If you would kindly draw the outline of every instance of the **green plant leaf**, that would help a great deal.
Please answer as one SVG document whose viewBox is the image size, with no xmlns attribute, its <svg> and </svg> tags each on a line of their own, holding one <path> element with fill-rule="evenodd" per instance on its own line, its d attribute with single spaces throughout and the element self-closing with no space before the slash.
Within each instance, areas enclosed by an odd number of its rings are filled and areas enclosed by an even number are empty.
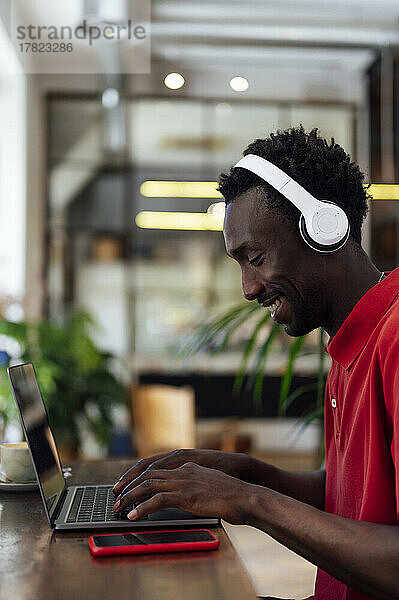
<svg viewBox="0 0 399 600">
<path fill-rule="evenodd" d="M 249 339 L 244 350 L 240 366 L 234 381 L 233 388 L 233 392 L 237 394 L 241 392 L 242 387 L 249 360 L 254 350 L 260 333 L 263 328 L 270 319 L 270 313 L 266 312 L 258 321 L 254 329 L 252 334 Z"/>
<path fill-rule="evenodd" d="M 308 391 L 314 390 L 314 389 L 318 390 L 318 383 L 314 382 L 301 386 L 296 389 L 290 394 L 288 396 L 284 402 L 282 407 L 285 415 L 288 409 L 294 401 L 297 398 Z"/>
<path fill-rule="evenodd" d="M 322 420 L 323 418 L 324 412 L 324 408 L 323 406 L 321 407 L 317 407 L 313 409 L 302 417 L 303 419 L 299 432 L 303 432 L 309 424 L 318 419 Z"/>
<path fill-rule="evenodd" d="M 181 346 L 177 353 L 184 356 L 191 356 L 203 349 L 208 349 L 209 346 L 215 335 L 237 314 L 237 306 L 223 315 L 202 324 L 195 328 L 193 332 L 184 340 Z"/>
<path fill-rule="evenodd" d="M 219 351 L 225 348 L 228 340 L 233 331 L 247 319 L 254 311 L 260 309 L 259 305 L 251 304 L 241 304 L 233 307 L 226 312 L 210 320 L 204 324 L 199 325 L 186 339 L 178 351 L 178 354 L 187 358 L 201 351 L 207 350 L 213 352 L 215 351 L 215 344 Z M 222 336 L 222 341 L 217 341 L 219 336 Z"/>
<path fill-rule="evenodd" d="M 8 379 L 6 368 L 2 367 L 0 370 L 0 431 L 5 429 L 10 422 L 18 420 L 17 410 Z"/>
<path fill-rule="evenodd" d="M 323 412 L 323 405 L 325 382 L 325 356 L 322 329 L 320 333 L 318 348 L 303 348 L 306 336 L 298 337 L 290 347 L 288 358 L 281 382 L 279 402 L 279 414 L 284 416 L 294 400 L 304 393 L 311 390 L 317 390 L 317 399 L 316 403 L 309 422 Z M 197 327 L 191 335 L 184 341 L 179 353 L 187 358 L 200 351 L 207 351 L 213 353 L 221 353 L 226 349 L 233 333 L 259 310 L 263 308 L 256 303 L 241 304 L 234 306 L 224 313 Z M 243 349 L 239 368 L 234 381 L 233 388 L 233 393 L 241 393 L 251 357 L 255 354 L 254 365 L 246 381 L 245 392 L 252 391 L 252 395 L 255 406 L 259 409 L 261 404 L 264 374 L 267 358 L 274 340 L 282 328 L 275 322 L 266 340 L 261 346 L 257 347 L 260 334 L 269 317 L 269 313 L 262 314 L 261 318 L 254 319 L 252 331 Z M 299 354 L 304 355 L 319 355 L 317 381 L 300 387 L 290 394 L 295 362 Z M 306 414 L 305 419 L 310 417 Z"/>
<path fill-rule="evenodd" d="M 263 385 L 264 371 L 266 360 L 273 341 L 279 332 L 280 330 L 280 325 L 274 322 L 272 328 L 267 338 L 260 348 L 258 352 L 253 371 L 248 379 L 246 389 L 253 389 L 253 395 L 255 407 L 259 410 L 261 403 Z"/>
<path fill-rule="evenodd" d="M 91 316 L 83 311 L 75 311 L 65 318 L 64 325 L 46 320 L 35 323 L 12 323 L 0 319 L 0 332 L 17 340 L 24 351 L 20 357 L 23 362 L 33 361 L 39 384 L 48 413 L 50 423 L 58 440 L 69 440 L 79 443 L 80 430 L 77 424 L 85 420 L 87 426 L 92 430 L 101 444 L 108 442 L 112 430 L 111 411 L 116 404 L 128 404 L 127 391 L 111 372 L 109 365 L 111 355 L 100 350 L 93 341 L 91 334 L 94 322 Z M 7 380 L 7 387 L 0 371 L 0 417 L 4 421 L 3 406 L 6 418 L 10 413 L 10 409 L 5 403 L 12 393 Z M 90 403 L 98 407 L 98 417 L 93 421 L 86 409 Z M 12 399 L 14 410 L 16 405 Z"/>
<path fill-rule="evenodd" d="M 227 346 L 230 339 L 233 333 L 248 319 L 251 314 L 259 310 L 259 306 L 253 304 L 248 312 L 239 314 L 235 319 L 230 322 L 226 330 L 219 343 L 216 343 L 213 349 L 213 353 L 219 353 L 223 351 Z"/>
<path fill-rule="evenodd" d="M 26 341 L 26 331 L 27 327 L 26 323 L 16 323 L 8 321 L 4 319 L 0 319 L 0 334 L 2 334 L 11 337 L 19 342 L 24 344 Z"/>
<path fill-rule="evenodd" d="M 324 365 L 325 361 L 325 356 L 323 334 L 323 330 L 321 327 L 319 330 L 319 363 L 318 374 L 317 397 L 317 402 L 316 404 L 318 408 L 323 408 L 326 378 Z"/>
<path fill-rule="evenodd" d="M 285 413 L 285 409 L 283 408 L 287 399 L 292 380 L 294 363 L 297 356 L 305 340 L 305 336 L 301 336 L 296 338 L 290 349 L 289 355 L 286 367 L 285 372 L 282 378 L 280 390 L 279 407 L 279 415 L 284 417 Z"/>
</svg>

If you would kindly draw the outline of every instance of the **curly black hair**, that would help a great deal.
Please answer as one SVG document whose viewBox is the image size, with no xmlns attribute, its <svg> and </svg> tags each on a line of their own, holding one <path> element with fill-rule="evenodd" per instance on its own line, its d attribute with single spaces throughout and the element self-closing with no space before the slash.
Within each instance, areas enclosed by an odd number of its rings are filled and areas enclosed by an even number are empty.
<svg viewBox="0 0 399 600">
<path fill-rule="evenodd" d="M 257 139 L 248 146 L 243 154 L 255 154 L 268 160 L 283 170 L 316 198 L 334 202 L 346 212 L 350 226 L 350 235 L 361 246 L 361 227 L 368 210 L 368 202 L 369 196 L 363 184 L 364 176 L 358 165 L 351 161 L 350 156 L 332 138 L 330 143 L 319 135 L 317 127 L 307 133 L 302 125 L 273 133 L 267 139 Z M 263 190 L 261 206 L 270 209 L 278 209 L 285 219 L 298 229 L 300 211 L 283 196 L 261 178 L 244 168 L 232 168 L 229 174 L 221 173 L 219 180 L 219 188 L 227 204 L 249 189 L 256 188 Z"/>
</svg>

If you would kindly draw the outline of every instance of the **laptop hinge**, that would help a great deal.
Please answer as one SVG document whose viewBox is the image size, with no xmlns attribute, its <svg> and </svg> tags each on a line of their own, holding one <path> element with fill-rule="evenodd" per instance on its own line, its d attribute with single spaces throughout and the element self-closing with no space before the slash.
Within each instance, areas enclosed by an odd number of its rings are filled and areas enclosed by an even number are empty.
<svg viewBox="0 0 399 600">
<path fill-rule="evenodd" d="M 60 514 L 62 508 L 64 504 L 68 490 L 66 486 L 64 490 L 61 494 L 55 508 L 51 521 L 52 526 L 54 526 L 56 521 Z"/>
</svg>

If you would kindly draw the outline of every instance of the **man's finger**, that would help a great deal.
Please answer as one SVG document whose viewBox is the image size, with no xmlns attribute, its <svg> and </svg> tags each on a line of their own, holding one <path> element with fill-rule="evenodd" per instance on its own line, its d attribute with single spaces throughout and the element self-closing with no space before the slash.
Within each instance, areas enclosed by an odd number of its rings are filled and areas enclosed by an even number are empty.
<svg viewBox="0 0 399 600">
<path fill-rule="evenodd" d="M 168 479 L 172 478 L 175 479 L 181 477 L 180 472 L 174 469 L 161 469 L 153 468 L 153 465 L 150 465 L 144 472 L 139 475 L 124 487 L 120 492 L 121 498 L 126 494 L 144 481 L 150 479 Z"/>
<path fill-rule="evenodd" d="M 123 493 L 118 501 L 114 504 L 114 510 L 119 512 L 119 511 L 132 504 L 136 504 L 144 499 L 152 496 L 159 491 L 164 490 L 170 491 L 176 486 L 176 482 L 174 482 L 169 479 L 157 479 L 156 476 L 148 478 L 137 483 L 134 487 Z"/>
<path fill-rule="evenodd" d="M 147 469 L 173 469 L 180 466 L 188 461 L 192 453 L 192 449 L 177 449 L 167 453 L 158 454 L 151 457 L 142 459 L 127 471 L 118 481 L 114 486 L 113 490 L 116 495 L 120 494 L 123 488 L 125 487 Z"/>
<path fill-rule="evenodd" d="M 128 493 L 144 481 L 150 479 L 158 479 L 185 480 L 194 476 L 196 476 L 198 469 L 207 469 L 191 462 L 186 462 L 175 468 L 165 468 L 161 469 L 155 468 L 158 462 L 156 462 L 148 466 L 148 468 L 129 483 L 122 489 L 118 488 L 120 498 L 118 497 L 117 501 L 124 497 Z"/>
<path fill-rule="evenodd" d="M 154 461 L 147 468 L 156 469 L 173 469 L 181 465 L 186 462 L 187 462 L 187 458 L 181 454 L 177 451 L 173 451 L 173 452 L 160 456 L 156 461 L 154 456 Z"/>
<path fill-rule="evenodd" d="M 152 463 L 156 461 L 160 458 L 165 456 L 165 452 L 161 454 L 158 454 L 148 458 L 141 459 L 120 477 L 120 478 L 115 484 L 113 488 L 113 492 L 117 495 L 134 479 L 146 470 Z"/>
<path fill-rule="evenodd" d="M 142 484 L 146 485 L 150 485 L 149 482 L 153 480 L 169 480 L 176 479 L 177 474 L 175 470 L 152 470 L 148 469 L 132 481 L 121 491 L 119 501 L 119 502 L 122 507 L 122 500 L 125 500 L 126 496 L 132 492 L 135 488 Z M 124 506 L 129 504 L 129 502 L 124 502 Z"/>
<path fill-rule="evenodd" d="M 164 508 L 177 507 L 176 494 L 169 492 L 162 492 L 158 493 L 148 500 L 145 501 L 140 504 L 127 515 L 130 520 L 134 520 L 141 519 L 151 513 L 155 512 Z"/>
<path fill-rule="evenodd" d="M 118 512 L 122 510 L 126 507 L 132 504 L 136 504 L 148 498 L 153 496 L 162 487 L 161 484 L 162 480 L 151 479 L 147 479 L 137 485 L 132 489 L 121 495 L 120 499 L 116 502 L 114 506 L 114 510 Z M 170 486 L 166 485 L 162 486 L 167 488 Z"/>
</svg>

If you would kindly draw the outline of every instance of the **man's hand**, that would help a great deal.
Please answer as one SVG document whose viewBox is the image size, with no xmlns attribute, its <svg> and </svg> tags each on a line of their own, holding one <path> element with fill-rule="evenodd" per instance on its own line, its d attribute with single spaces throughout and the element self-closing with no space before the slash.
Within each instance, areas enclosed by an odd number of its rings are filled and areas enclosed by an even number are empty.
<svg viewBox="0 0 399 600">
<path fill-rule="evenodd" d="M 243 524 L 246 512 L 246 506 L 252 489 L 256 490 L 257 486 L 252 485 L 230 476 L 218 470 L 208 468 L 189 462 L 173 469 L 148 469 L 134 479 L 123 489 L 114 506 L 116 512 L 134 503 L 137 507 L 127 515 L 130 520 L 140 519 L 151 513 L 165 508 L 176 507 L 198 516 L 220 517 L 233 524 Z"/>
<path fill-rule="evenodd" d="M 174 469 L 190 462 L 206 467 L 219 470 L 234 477 L 239 477 L 244 470 L 244 466 L 248 459 L 245 455 L 211 450 L 180 449 L 170 452 L 156 455 L 148 458 L 142 459 L 127 471 L 114 486 L 114 494 L 119 495 L 126 486 L 146 471 L 162 470 L 167 469 Z"/>
</svg>

